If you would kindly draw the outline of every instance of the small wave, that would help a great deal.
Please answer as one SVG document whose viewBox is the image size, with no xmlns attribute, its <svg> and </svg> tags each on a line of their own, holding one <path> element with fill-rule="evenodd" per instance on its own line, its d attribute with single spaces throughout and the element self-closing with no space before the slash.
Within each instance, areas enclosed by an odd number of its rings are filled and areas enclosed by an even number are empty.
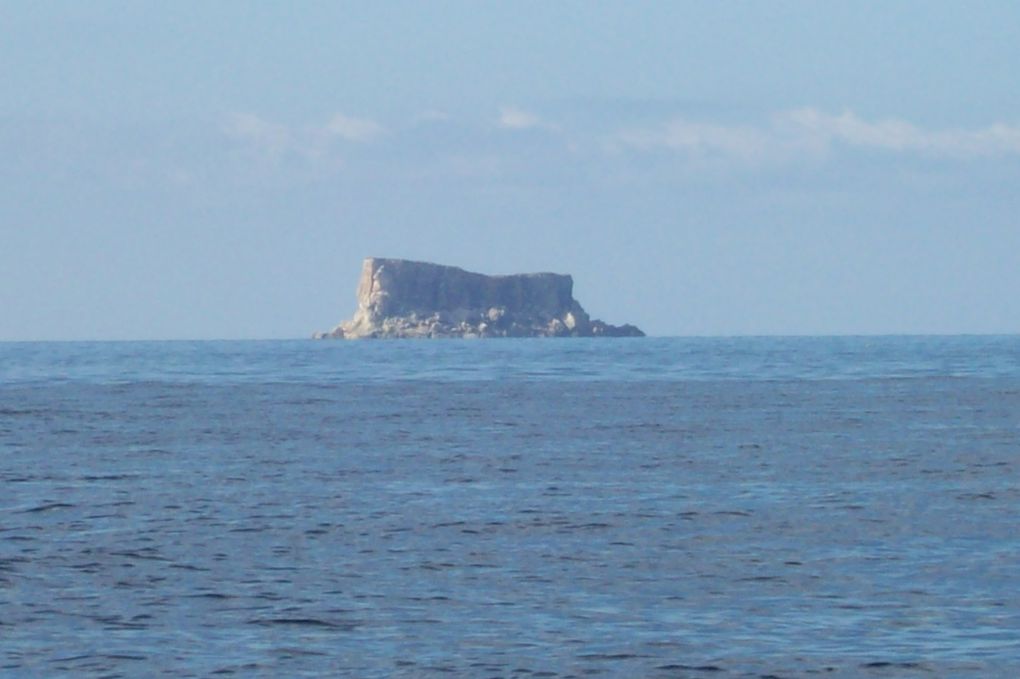
<svg viewBox="0 0 1020 679">
<path fill-rule="evenodd" d="M 36 513 L 66 508 L 73 508 L 75 505 L 69 503 L 57 502 L 50 503 L 47 503 L 18 511 L 17 513 Z"/>
<path fill-rule="evenodd" d="M 358 627 L 357 623 L 347 622 L 335 622 L 314 618 L 263 618 L 249 621 L 252 625 L 271 626 L 279 625 L 284 626 L 297 626 L 323 628 L 348 631 Z"/>
</svg>

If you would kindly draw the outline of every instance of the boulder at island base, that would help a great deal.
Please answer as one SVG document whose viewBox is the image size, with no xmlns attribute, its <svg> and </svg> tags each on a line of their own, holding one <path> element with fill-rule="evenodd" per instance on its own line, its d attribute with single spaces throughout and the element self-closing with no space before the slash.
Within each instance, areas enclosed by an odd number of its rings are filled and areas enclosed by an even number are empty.
<svg viewBox="0 0 1020 679">
<path fill-rule="evenodd" d="M 358 308 L 353 318 L 324 333 L 316 333 L 315 338 L 362 339 L 367 338 L 529 337 L 639 337 L 645 334 L 633 325 L 614 326 L 590 317 L 572 295 L 573 280 L 569 275 L 545 273 L 492 276 L 469 272 L 456 267 L 398 259 L 368 258 L 364 261 L 357 292 Z"/>
</svg>

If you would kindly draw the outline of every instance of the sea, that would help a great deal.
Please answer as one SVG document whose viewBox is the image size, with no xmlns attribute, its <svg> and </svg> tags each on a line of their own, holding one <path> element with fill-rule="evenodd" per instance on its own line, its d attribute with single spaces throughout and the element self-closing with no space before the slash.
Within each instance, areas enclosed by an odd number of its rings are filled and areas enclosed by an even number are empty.
<svg viewBox="0 0 1020 679">
<path fill-rule="evenodd" d="M 869 337 L 130 342 L 0 343 L 0 675 L 15 677 L 635 677 L 1020 677 L 1020 336 Z"/>
</svg>

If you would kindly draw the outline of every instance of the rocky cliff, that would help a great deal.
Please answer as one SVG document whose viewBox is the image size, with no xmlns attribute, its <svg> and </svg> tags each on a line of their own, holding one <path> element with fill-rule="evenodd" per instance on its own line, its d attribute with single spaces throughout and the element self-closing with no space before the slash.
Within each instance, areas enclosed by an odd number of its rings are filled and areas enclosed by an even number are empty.
<svg viewBox="0 0 1020 679">
<path fill-rule="evenodd" d="M 545 273 L 493 276 L 469 272 L 456 267 L 396 259 L 369 258 L 364 261 L 357 292 L 358 308 L 353 318 L 324 333 L 316 333 L 315 338 L 429 338 L 452 337 L 623 337 L 644 336 L 643 332 L 631 325 L 615 326 L 591 319 L 572 295 L 573 279 L 568 275 Z"/>
</svg>

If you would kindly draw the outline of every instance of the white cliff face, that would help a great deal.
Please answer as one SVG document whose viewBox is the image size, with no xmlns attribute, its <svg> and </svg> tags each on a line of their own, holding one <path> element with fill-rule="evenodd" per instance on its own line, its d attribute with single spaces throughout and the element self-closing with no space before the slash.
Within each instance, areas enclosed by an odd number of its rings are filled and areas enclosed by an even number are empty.
<svg viewBox="0 0 1020 679">
<path fill-rule="evenodd" d="M 315 334 L 317 338 L 376 338 L 644 336 L 635 326 L 613 326 L 590 318 L 572 295 L 572 278 L 568 275 L 548 273 L 490 276 L 470 272 L 454 267 L 396 259 L 367 258 L 364 262 L 358 285 L 358 307 L 354 317 L 328 332 Z"/>
</svg>

